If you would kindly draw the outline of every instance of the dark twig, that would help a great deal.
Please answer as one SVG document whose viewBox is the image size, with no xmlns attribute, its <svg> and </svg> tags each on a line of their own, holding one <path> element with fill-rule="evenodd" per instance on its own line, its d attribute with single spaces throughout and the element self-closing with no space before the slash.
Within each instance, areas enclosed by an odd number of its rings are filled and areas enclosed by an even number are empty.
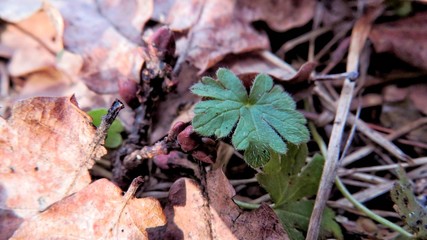
<svg viewBox="0 0 427 240">
<path fill-rule="evenodd" d="M 73 188 L 76 182 L 77 178 L 80 174 L 83 168 L 89 164 L 87 163 L 94 159 L 98 148 L 105 139 L 109 128 L 119 113 L 124 107 L 123 103 L 117 99 L 113 103 L 108 112 L 102 119 L 100 126 L 98 127 L 93 140 L 88 149 L 88 156 L 86 160 L 84 160 L 76 171 L 70 185 L 64 195 L 68 195 Z"/>
</svg>

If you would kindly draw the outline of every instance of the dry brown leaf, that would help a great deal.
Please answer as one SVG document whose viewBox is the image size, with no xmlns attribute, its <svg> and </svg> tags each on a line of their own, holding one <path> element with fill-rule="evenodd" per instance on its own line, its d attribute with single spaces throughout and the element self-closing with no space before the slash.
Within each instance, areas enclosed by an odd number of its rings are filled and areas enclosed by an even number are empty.
<svg viewBox="0 0 427 240">
<path fill-rule="evenodd" d="M 393 22 L 385 23 L 377 25 L 373 28 L 370 34 L 370 38 L 374 45 L 376 52 L 390 52 L 405 61 L 417 67 L 427 70 L 427 49 L 426 45 L 427 39 L 427 31 L 426 27 L 427 21 L 427 12 L 421 12 L 414 16 Z"/>
<path fill-rule="evenodd" d="M 302 0 L 298 1 L 280 0 L 255 0 L 250 1 L 244 0 L 238 0 L 235 5 L 240 7 L 237 14 L 248 22 L 252 22 L 260 20 L 264 21 L 274 30 L 282 32 L 293 28 L 302 26 L 312 19 L 317 0 Z"/>
<path fill-rule="evenodd" d="M 232 200 L 232 196 L 236 193 L 221 170 L 216 170 L 207 174 L 206 179 L 207 184 L 204 188 L 207 192 L 203 193 L 200 186 L 195 181 L 183 178 L 174 183 L 170 190 L 169 197 L 169 205 L 166 206 L 165 211 L 168 221 L 166 229 L 160 229 L 150 232 L 151 239 L 289 239 L 277 217 L 271 208 L 266 205 L 262 205 L 259 209 L 250 212 L 241 210 Z"/>
<path fill-rule="evenodd" d="M 182 31 L 189 30 L 186 41 L 178 41 L 177 48 L 179 55 L 184 55 L 186 60 L 188 60 L 195 66 L 200 69 L 199 73 L 203 72 L 223 59 L 226 55 L 244 53 L 269 48 L 269 44 L 267 36 L 262 32 L 256 31 L 251 25 L 253 22 L 261 20 L 266 21 L 274 30 L 283 31 L 306 24 L 313 17 L 314 7 L 317 1 L 309 0 L 299 1 L 299 2 L 283 0 L 279 1 L 262 1 L 216 0 L 210 1 L 189 0 L 185 1 L 156 1 L 153 19 L 168 24 L 173 31 Z"/>
<path fill-rule="evenodd" d="M 204 5 L 205 1 L 201 0 L 182 0 L 178 1 L 174 0 L 155 0 L 153 14 L 152 19 L 162 23 L 168 24 L 169 28 L 175 31 L 182 31 L 187 30 L 196 24 Z"/>
<path fill-rule="evenodd" d="M 51 3 L 59 10 L 65 21 L 64 44 L 67 49 L 83 57 L 84 62 L 81 76 L 90 89 L 99 93 L 112 93 L 118 91 L 118 86 L 117 79 L 124 78 L 139 79 L 139 71 L 143 61 L 143 55 L 142 51 L 138 46 L 122 35 L 108 19 L 101 15 L 95 2 L 80 0 L 75 1 L 59 0 Z"/>
<path fill-rule="evenodd" d="M 153 0 L 96 0 L 97 4 L 102 15 L 108 19 L 115 27 L 118 31 L 133 42 L 138 44 L 142 44 L 142 31 L 145 24 L 150 18 L 152 14 L 153 10 Z"/>
<path fill-rule="evenodd" d="M 177 42 L 177 51 L 179 55 L 183 55 L 191 63 L 198 68 L 200 73 L 211 67 L 221 60 L 228 54 L 234 54 L 269 48 L 269 42 L 266 34 L 256 31 L 251 25 L 251 23 L 238 14 L 239 7 L 237 0 L 215 0 L 202 2 L 196 0 L 194 1 L 180 1 L 170 2 L 171 7 L 167 10 L 157 10 L 156 15 L 159 19 L 163 15 L 165 15 L 165 22 L 169 24 L 171 29 L 177 31 L 189 30 L 185 43 L 181 42 Z"/>
<path fill-rule="evenodd" d="M 88 162 L 90 147 L 95 135 L 95 129 L 91 124 L 91 118 L 77 107 L 74 97 L 51 98 L 45 97 L 40 97 L 19 102 L 12 108 L 12 116 L 7 120 L 0 118 L 0 181 L 1 185 L 0 200 L 0 227 L 4 226 L 5 222 L 12 221 L 19 225 L 21 219 L 29 218 L 40 211 L 45 210 L 48 206 L 69 194 L 77 191 L 88 185 L 91 180 L 87 169 L 94 163 Z M 10 236 L 16 228 L 0 229 L 0 238 Z M 97 151 L 93 153 L 95 157 L 99 157 L 107 151 L 101 146 Z M 7 219 L 3 216 L 11 217 Z"/>
<path fill-rule="evenodd" d="M 11 239 L 148 239 L 146 229 L 160 226 L 166 223 L 165 217 L 159 202 L 155 199 L 149 198 L 138 199 L 134 198 L 127 199 L 126 196 L 122 196 L 121 189 L 106 179 L 101 179 L 91 184 L 77 193 L 54 204 L 45 211 L 41 213 L 29 220 L 25 221 L 15 233 Z"/>
<path fill-rule="evenodd" d="M 42 1 L 38 0 L 23 0 L 19 1 L 11 0 L 3 0 L 1 1 L 0 2 L 0 18 L 5 21 L 12 22 L 19 22 L 29 17 L 42 8 Z"/>
<path fill-rule="evenodd" d="M 7 24 L 4 31 L 0 34 L 0 42 L 5 46 L 13 50 L 12 57 L 8 65 L 9 74 L 12 76 L 21 76 L 44 68 L 56 66 L 55 65 L 57 61 L 56 56 L 63 48 L 61 27 L 57 24 L 63 20 L 58 18 L 54 9 L 47 5 L 43 10 L 36 13 L 30 17 L 14 24 Z"/>
</svg>

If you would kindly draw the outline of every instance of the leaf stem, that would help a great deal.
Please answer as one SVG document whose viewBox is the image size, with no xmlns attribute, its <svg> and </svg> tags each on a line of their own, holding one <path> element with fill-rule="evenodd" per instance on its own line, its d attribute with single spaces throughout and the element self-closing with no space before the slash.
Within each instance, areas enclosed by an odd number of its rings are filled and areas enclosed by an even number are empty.
<svg viewBox="0 0 427 240">
<path fill-rule="evenodd" d="M 398 232 L 407 237 L 413 237 L 413 235 L 404 229 L 399 226 L 380 216 L 376 214 L 362 204 L 354 198 L 341 181 L 339 177 L 336 177 L 335 182 L 336 185 L 339 190 L 354 206 L 356 208 L 362 212 L 367 216 L 385 226 L 397 232 Z M 314 140 L 318 145 L 323 156 L 326 158 L 327 150 L 326 145 L 314 126 L 313 122 L 309 122 L 308 125 Z"/>
<path fill-rule="evenodd" d="M 404 229 L 399 226 L 380 216 L 376 214 L 362 204 L 356 200 L 346 188 L 339 178 L 340 177 L 336 177 L 335 182 L 335 183 L 337 187 L 344 196 L 359 210 L 364 213 L 369 217 L 374 220 L 391 229 L 402 234 L 403 235 L 407 237 L 415 237 L 410 233 L 408 232 Z"/>
</svg>

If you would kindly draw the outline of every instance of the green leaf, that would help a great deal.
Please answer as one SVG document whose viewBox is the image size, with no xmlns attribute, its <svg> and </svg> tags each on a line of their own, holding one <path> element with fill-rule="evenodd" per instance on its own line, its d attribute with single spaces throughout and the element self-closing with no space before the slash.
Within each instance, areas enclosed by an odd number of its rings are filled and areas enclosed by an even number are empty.
<svg viewBox="0 0 427 240">
<path fill-rule="evenodd" d="M 303 232 L 307 231 L 309 221 L 313 207 L 313 201 L 301 200 L 305 197 L 309 197 L 316 194 L 321 176 L 324 162 L 324 158 L 320 155 L 315 155 L 309 163 L 305 166 L 305 161 L 307 157 L 308 151 L 306 144 L 297 145 L 289 144 L 289 151 L 285 154 L 271 153 L 271 159 L 264 167 L 262 173 L 257 174 L 257 180 L 261 185 L 270 195 L 275 204 L 273 208 L 281 220 L 282 224 L 292 239 L 304 239 Z M 324 210 L 321 228 L 321 236 L 325 237 L 332 235 L 339 239 L 343 238 L 339 225 L 334 220 L 334 212 L 330 209 Z"/>
<path fill-rule="evenodd" d="M 316 194 L 322 171 L 324 160 L 320 155 L 316 155 L 309 164 L 304 167 L 306 157 L 308 152 L 306 144 L 297 145 L 289 144 L 289 150 L 285 155 L 277 154 L 271 154 L 271 159 L 265 166 L 262 173 L 257 174 L 257 180 L 270 195 L 276 206 L 280 206 L 289 202 L 297 201 L 304 197 L 309 197 Z"/>
<path fill-rule="evenodd" d="M 116 119 L 117 120 L 114 120 L 107 132 L 107 136 L 105 142 L 105 147 L 110 148 L 116 148 L 120 146 L 123 141 L 122 137 L 120 133 L 124 131 L 124 127 L 120 121 Z M 88 115 L 92 117 L 93 121 L 92 123 L 98 128 L 102 120 L 102 117 L 106 115 L 108 112 L 108 110 L 104 108 L 100 108 L 102 109 L 95 109 L 88 112 Z"/>
<path fill-rule="evenodd" d="M 391 191 L 391 197 L 395 205 L 395 209 L 399 214 L 408 227 L 415 233 L 416 238 L 421 239 L 427 239 L 427 213 L 425 208 L 421 205 L 418 202 L 413 194 L 411 184 L 407 178 L 403 169 L 399 168 L 397 171 L 399 179 L 399 182 L 395 184 Z"/>
<path fill-rule="evenodd" d="M 282 224 L 292 240 L 304 239 L 302 232 L 306 232 L 307 231 L 310 218 L 314 205 L 314 201 L 308 200 L 302 200 L 300 201 L 292 202 L 281 206 L 280 208 L 275 208 L 274 210 L 278 216 L 282 223 Z M 323 213 L 320 231 L 320 238 L 325 238 L 332 235 L 337 239 L 344 239 L 339 225 L 334 221 L 335 214 L 330 208 L 326 207 Z"/>
<path fill-rule="evenodd" d="M 195 131 L 204 136 L 214 136 L 221 138 L 229 136 L 234 128 L 232 143 L 237 150 L 245 150 L 244 156 L 247 163 L 253 167 L 261 166 L 269 161 L 271 152 L 284 154 L 287 150 L 287 142 L 297 144 L 308 142 L 309 134 L 304 116 L 296 110 L 296 105 L 292 98 L 279 86 L 273 86 L 273 81 L 268 75 L 260 74 L 256 77 L 250 90 L 249 95 L 240 79 L 229 70 L 222 68 L 217 71 L 218 80 L 208 77 L 203 77 L 200 83 L 193 85 L 191 89 L 193 93 L 206 98 L 195 106 L 194 112 L 195 116 L 192 123 Z"/>
</svg>

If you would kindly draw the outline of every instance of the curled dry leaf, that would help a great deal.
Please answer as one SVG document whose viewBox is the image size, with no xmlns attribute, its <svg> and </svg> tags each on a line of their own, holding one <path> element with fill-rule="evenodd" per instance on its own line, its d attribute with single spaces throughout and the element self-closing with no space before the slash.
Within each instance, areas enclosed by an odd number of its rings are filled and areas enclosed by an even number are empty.
<svg viewBox="0 0 427 240">
<path fill-rule="evenodd" d="M 98 7 L 94 2 L 81 0 L 74 1 L 58 0 L 51 3 L 58 8 L 64 19 L 65 24 L 64 37 L 64 46 L 72 52 L 83 56 L 84 63 L 81 75 L 85 82 L 91 90 L 100 93 L 112 93 L 118 91 L 118 86 L 117 79 L 139 79 L 139 70 L 143 61 L 142 51 L 138 46 L 125 37 L 112 25 L 110 21 L 100 14 Z"/>
<path fill-rule="evenodd" d="M 54 204 L 48 209 L 29 220 L 25 221 L 15 233 L 11 239 L 117 239 L 148 239 L 146 229 L 160 226 L 165 224 L 165 217 L 159 202 L 155 199 L 149 198 L 138 199 L 134 198 L 127 199 L 121 195 L 121 189 L 116 186 L 111 182 L 105 179 L 101 179 L 91 184 L 77 193 Z"/>
<path fill-rule="evenodd" d="M 0 187 L 0 226 L 12 222 L 16 224 L 0 230 L 1 238 L 10 236 L 22 220 L 26 219 L 43 210 L 53 203 L 65 197 L 66 192 L 71 193 L 78 191 L 90 183 L 91 179 L 87 169 L 94 163 L 88 162 L 89 153 L 98 158 L 106 152 L 102 146 L 95 153 L 90 153 L 90 146 L 95 135 L 95 129 L 91 124 L 91 118 L 79 109 L 73 97 L 52 98 L 40 97 L 19 102 L 12 108 L 12 116 L 6 120 L 0 117 L 0 130 L 1 134 L 0 141 Z"/>
<path fill-rule="evenodd" d="M 376 52 L 388 52 L 392 53 L 403 60 L 417 67 L 427 70 L 427 49 L 426 45 L 427 37 L 427 29 L 425 28 L 427 21 L 427 12 L 422 12 L 412 17 L 389 23 L 385 23 L 374 26 L 370 34 L 370 38 L 374 45 Z"/>
<path fill-rule="evenodd" d="M 206 179 L 206 186 L 202 187 L 208 192 L 204 193 L 201 188 L 195 181 L 183 178 L 174 183 L 170 190 L 169 197 L 169 205 L 166 206 L 165 211 L 168 222 L 165 229 L 164 228 L 149 231 L 150 239 L 256 239 L 289 239 L 277 217 L 271 208 L 266 205 L 262 205 L 259 209 L 250 212 L 244 211 L 237 206 L 231 199 L 235 194 L 234 190 L 221 170 L 215 170 L 207 174 Z"/>
</svg>

